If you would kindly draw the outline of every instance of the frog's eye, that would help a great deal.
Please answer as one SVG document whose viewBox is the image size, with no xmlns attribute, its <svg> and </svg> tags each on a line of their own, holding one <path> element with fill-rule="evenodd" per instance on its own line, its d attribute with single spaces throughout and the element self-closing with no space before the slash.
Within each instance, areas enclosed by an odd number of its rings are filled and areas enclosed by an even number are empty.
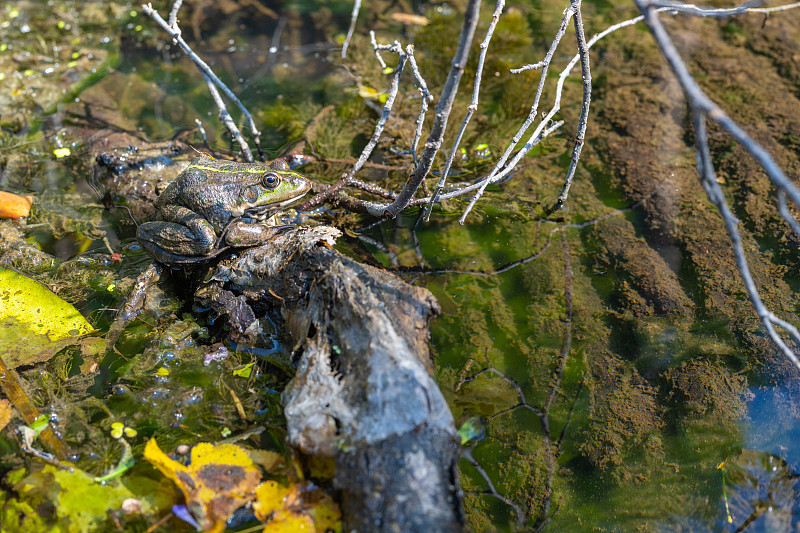
<svg viewBox="0 0 800 533">
<path fill-rule="evenodd" d="M 279 185 L 281 180 L 280 176 L 276 173 L 269 172 L 271 173 L 266 174 L 262 180 L 263 186 L 267 188 L 273 189 Z"/>
</svg>

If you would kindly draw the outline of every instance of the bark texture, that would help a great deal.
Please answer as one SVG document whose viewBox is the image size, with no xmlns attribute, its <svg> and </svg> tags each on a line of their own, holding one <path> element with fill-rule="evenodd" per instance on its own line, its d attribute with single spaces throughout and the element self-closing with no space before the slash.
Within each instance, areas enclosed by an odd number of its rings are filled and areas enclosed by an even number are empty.
<svg viewBox="0 0 800 533">
<path fill-rule="evenodd" d="M 208 282 L 220 284 L 255 303 L 277 305 L 281 307 L 295 346 L 297 373 L 283 396 L 290 443 L 307 454 L 336 457 L 335 485 L 343 491 L 344 531 L 376 531 L 429 532 L 462 530 L 463 522 L 456 466 L 459 455 L 459 440 L 449 408 L 431 375 L 432 369 L 428 347 L 430 321 L 440 308 L 428 290 L 410 285 L 393 274 L 349 259 L 332 248 L 339 231 L 329 227 L 296 229 L 280 235 L 267 245 L 248 250 L 237 257 L 220 262 Z"/>
</svg>

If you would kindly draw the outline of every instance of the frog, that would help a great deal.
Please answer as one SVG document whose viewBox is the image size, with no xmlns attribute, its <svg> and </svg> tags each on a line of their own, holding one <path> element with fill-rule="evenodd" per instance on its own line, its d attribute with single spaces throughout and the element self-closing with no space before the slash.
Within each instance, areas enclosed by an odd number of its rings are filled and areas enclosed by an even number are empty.
<svg viewBox="0 0 800 533">
<path fill-rule="evenodd" d="M 311 182 L 300 174 L 291 170 L 285 159 L 277 159 L 268 163 L 246 163 L 200 157 L 193 160 L 161 193 L 155 201 L 156 212 L 153 220 L 140 224 L 137 230 L 137 238 L 143 249 L 158 262 L 178 269 L 182 265 L 207 261 L 232 248 L 257 246 L 269 240 L 286 227 L 277 228 L 268 226 L 267 219 L 307 193 L 311 187 Z"/>
</svg>

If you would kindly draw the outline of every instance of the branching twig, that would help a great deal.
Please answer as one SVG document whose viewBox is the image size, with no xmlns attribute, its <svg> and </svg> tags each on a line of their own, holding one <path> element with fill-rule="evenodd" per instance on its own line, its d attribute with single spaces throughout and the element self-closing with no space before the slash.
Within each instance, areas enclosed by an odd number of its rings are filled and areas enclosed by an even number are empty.
<svg viewBox="0 0 800 533">
<path fill-rule="evenodd" d="M 480 45 L 480 54 L 473 87 L 473 91 L 471 103 L 467 108 L 467 114 L 464 119 L 452 147 L 440 179 L 430 200 L 427 204 L 423 218 L 426 223 L 429 219 L 433 204 L 438 196 L 442 191 L 462 138 L 472 116 L 477 109 L 479 101 L 480 89 L 485 58 L 495 29 L 504 8 L 505 0 L 497 0 L 496 6 L 489 26 L 484 39 Z"/>
<path fill-rule="evenodd" d="M 253 163 L 253 157 L 249 147 L 230 115 L 225 104 L 220 95 L 212 79 L 207 76 L 205 72 L 201 70 L 202 75 L 207 84 L 208 89 L 218 109 L 219 115 L 219 119 L 228 130 L 241 148 L 246 160 Z"/>
<path fill-rule="evenodd" d="M 486 368 L 463 378 L 456 384 L 455 390 L 485 374 L 494 374 L 514 388 L 519 400 L 517 404 L 499 411 L 487 417 L 490 420 L 521 408 L 529 410 L 538 417 L 541 425 L 540 432 L 543 440 L 542 444 L 546 465 L 546 476 L 544 484 L 544 497 L 542 514 L 533 526 L 533 530 L 540 531 L 551 522 L 550 508 L 552 499 L 552 486 L 564 436 L 576 403 L 572 402 L 566 424 L 555 441 L 555 450 L 550 423 L 550 412 L 557 394 L 561 389 L 561 384 L 571 348 L 573 304 L 573 274 L 568 243 L 562 226 L 562 239 L 562 246 L 564 257 L 564 274 L 565 308 L 564 330 L 562 345 L 542 407 L 529 404 L 520 385 L 514 380 L 488 362 L 488 354 Z M 489 486 L 489 491 L 483 493 L 498 498 L 512 506 L 519 517 L 516 506 L 508 502 L 506 498 L 497 492 L 486 474 L 471 454 L 471 449 L 466 449 L 464 455 L 476 468 Z M 575 400 L 584 387 L 581 382 Z M 522 527 L 518 522 L 517 527 Z"/>
<path fill-rule="evenodd" d="M 414 164 L 418 164 L 417 155 L 417 147 L 422 134 L 422 129 L 429 104 L 429 102 L 433 102 L 433 96 L 429 91 L 426 83 L 419 71 L 414 54 L 409 54 L 409 64 L 417 82 L 417 87 L 421 98 L 420 111 L 415 122 L 416 125 L 415 134 L 411 147 L 411 152 Z"/>
<path fill-rule="evenodd" d="M 493 496 L 506 504 L 514 510 L 516 517 L 516 528 L 521 529 L 525 523 L 526 519 L 524 512 L 517 504 L 497 491 L 487 473 L 480 463 L 476 460 L 472 454 L 473 450 L 477 444 L 475 444 L 470 447 L 462 450 L 462 456 L 469 461 L 482 477 L 489 487 L 489 491 L 483 491 L 481 494 Z"/>
<path fill-rule="evenodd" d="M 436 108 L 436 117 L 433 124 L 422 155 L 412 175 L 395 200 L 389 205 L 367 205 L 368 212 L 376 216 L 384 216 L 392 219 L 409 204 L 414 194 L 430 170 L 436 155 L 441 145 L 460 80 L 464 70 L 477 23 L 481 0 L 469 0 L 465 14 L 457 50 L 452 61 L 449 73 Z"/>
<path fill-rule="evenodd" d="M 794 220 L 785 204 L 787 196 L 796 206 L 800 204 L 800 193 L 778 166 L 766 150 L 757 143 L 717 105 L 705 94 L 691 75 L 660 20 L 652 0 L 635 0 L 637 6 L 644 16 L 645 21 L 661 51 L 677 78 L 683 90 L 692 114 L 697 152 L 697 164 L 700 180 L 710 200 L 719 210 L 730 238 L 737 266 L 752 304 L 771 338 L 783 354 L 800 370 L 800 360 L 776 330 L 776 325 L 788 332 L 796 344 L 800 346 L 800 334 L 794 326 L 776 316 L 764 305 L 749 268 L 738 229 L 738 221 L 730 211 L 723 192 L 717 181 L 708 143 L 706 124 L 706 118 L 711 119 L 728 132 L 749 151 L 762 167 L 777 190 L 781 214 L 795 230 L 795 225 L 788 220 Z M 701 10 L 698 14 L 703 14 L 708 10 Z"/>
<path fill-rule="evenodd" d="M 330 187 L 322 193 L 315 196 L 303 205 L 303 209 L 308 209 L 320 204 L 340 191 L 345 187 L 353 183 L 354 176 L 364 165 L 377 144 L 392 110 L 399 88 L 399 82 L 405 65 L 408 60 L 409 56 L 413 55 L 413 46 L 409 45 L 405 51 L 398 41 L 391 45 L 380 45 L 375 41 L 374 32 L 370 32 L 374 51 L 380 63 L 386 68 L 379 51 L 389 51 L 398 55 L 398 65 L 393 75 L 389 93 L 384 105 L 382 114 L 375 127 L 373 134 L 356 162 L 340 182 Z"/>
<path fill-rule="evenodd" d="M 561 24 L 543 60 L 538 63 L 541 70 L 539 82 L 531 109 L 526 119 L 507 146 L 503 154 L 490 173 L 479 182 L 478 191 L 470 202 L 459 221 L 462 225 L 468 214 L 477 201 L 482 195 L 488 185 L 500 179 L 501 171 L 514 149 L 521 140 L 527 130 L 538 116 L 539 103 L 543 92 L 548 70 L 555 52 L 566 31 L 568 25 L 575 13 L 575 4 L 573 0 L 565 11 Z M 560 106 L 561 92 L 559 88 L 556 97 L 556 104 L 553 111 L 545 118 L 526 144 L 508 166 L 505 176 L 534 144 L 535 139 L 537 144 L 543 137 L 542 133 Z M 563 85 L 563 81 L 566 77 L 563 72 L 559 82 L 559 87 Z"/>
<path fill-rule="evenodd" d="M 479 0 L 471 0 L 465 19 L 458 50 L 453 60 L 453 66 L 443 91 L 442 99 L 437 107 L 437 115 L 421 161 L 417 163 L 416 172 L 390 205 L 371 202 L 361 202 L 358 210 L 381 218 L 389 213 L 392 218 L 409 204 L 410 196 L 414 193 L 429 170 L 436 153 L 432 148 L 431 140 L 437 132 L 439 140 L 437 148 L 441 141 L 460 77 L 477 20 L 477 11 L 479 7 Z M 353 177 L 363 166 L 371 154 L 378 141 L 390 114 L 399 88 L 399 80 L 406 62 L 410 63 L 422 101 L 421 108 L 416 122 L 417 126 L 415 138 L 412 144 L 412 152 L 416 161 L 416 147 L 429 101 L 433 99 L 413 57 L 414 50 L 413 45 L 408 45 L 404 51 L 399 42 L 389 45 L 378 44 L 373 31 L 369 33 L 376 58 L 383 69 L 388 68 L 380 52 L 389 51 L 398 55 L 398 66 L 393 75 L 391 87 L 380 118 L 370 140 L 355 165 L 340 182 L 306 202 L 302 208 L 307 209 L 318 205 L 353 183 Z M 416 182 L 415 177 L 422 166 L 426 166 L 425 174 Z M 389 207 L 402 204 L 393 215 Z M 404 194 L 409 198 L 400 200 Z M 456 62 L 459 57 L 461 62 Z"/>
</svg>

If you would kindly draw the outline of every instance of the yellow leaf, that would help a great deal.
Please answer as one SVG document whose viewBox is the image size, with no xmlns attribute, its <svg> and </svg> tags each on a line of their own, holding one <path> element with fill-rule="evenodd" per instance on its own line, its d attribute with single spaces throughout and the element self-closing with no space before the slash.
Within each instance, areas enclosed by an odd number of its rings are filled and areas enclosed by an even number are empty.
<svg viewBox="0 0 800 533">
<path fill-rule="evenodd" d="M 269 480 L 261 484 L 256 490 L 256 500 L 253 505 L 256 517 L 263 521 L 268 519 L 272 513 L 284 507 L 286 499 L 290 492 L 290 488 L 279 485 L 276 481 Z"/>
<path fill-rule="evenodd" d="M 9 400 L 3 398 L 0 402 L 0 432 L 7 425 L 11 418 L 11 406 Z"/>
<path fill-rule="evenodd" d="M 85 334 L 94 331 L 92 327 L 80 313 L 70 304 L 61 299 L 38 282 L 12 270 L 0 267 L 0 318 L 13 317 L 26 324 L 34 333 L 46 335 L 52 340 L 57 340 L 69 336 Z"/>
<path fill-rule="evenodd" d="M 341 514 L 339 508 L 331 498 L 318 489 L 297 484 L 286 487 L 270 480 L 263 483 L 256 490 L 256 499 L 253 503 L 253 509 L 257 518 L 262 521 L 270 520 L 263 532 L 273 533 L 287 531 L 325 531 L 330 529 L 338 532 L 341 528 Z"/>
<path fill-rule="evenodd" d="M 233 371 L 233 375 L 246 378 L 249 378 L 252 372 L 252 368 L 255 363 L 253 362 L 248 364 L 244 367 Z"/>
<path fill-rule="evenodd" d="M 13 270 L 0 267 L 0 355 L 7 366 L 13 368 L 47 360 L 64 347 L 81 342 L 77 337 L 94 331 L 90 323 L 70 304 L 61 299 L 43 285 Z"/>
<path fill-rule="evenodd" d="M 291 533 L 299 531 L 313 533 L 317 530 L 314 523 L 310 517 L 303 515 L 296 515 L 288 511 L 282 511 L 276 514 L 274 519 L 270 521 L 262 531 L 262 533 Z"/>
<path fill-rule="evenodd" d="M 366 99 L 373 100 L 380 100 L 383 95 L 385 101 L 386 96 L 389 96 L 384 93 L 382 93 L 368 86 L 364 86 L 362 85 L 359 89 L 359 96 Z"/>
<path fill-rule="evenodd" d="M 318 530 L 323 531 L 331 530 L 336 531 L 341 531 L 341 512 L 338 506 L 330 496 L 323 494 L 315 506 L 311 509 L 310 513 Z"/>
<path fill-rule="evenodd" d="M 186 498 L 187 506 L 205 531 L 223 531 L 227 520 L 234 511 L 254 499 L 254 492 L 260 481 L 261 474 L 244 449 L 234 444 L 222 444 L 200 443 L 193 448 L 190 457 L 191 463 L 187 466 L 171 459 L 161 451 L 154 438 L 146 444 L 144 457 L 160 470 L 164 475 L 175 482 Z"/>
</svg>

